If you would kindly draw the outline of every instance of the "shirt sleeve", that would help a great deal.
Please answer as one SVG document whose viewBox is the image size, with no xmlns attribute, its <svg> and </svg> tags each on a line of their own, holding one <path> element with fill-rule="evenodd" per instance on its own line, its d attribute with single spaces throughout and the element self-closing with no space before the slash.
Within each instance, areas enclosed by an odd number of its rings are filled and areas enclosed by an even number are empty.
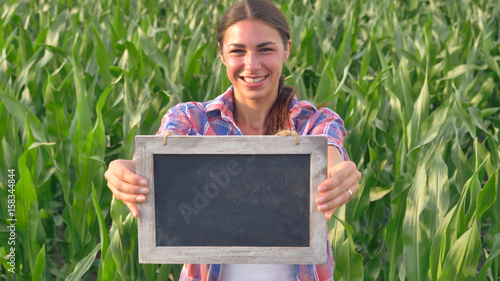
<svg viewBox="0 0 500 281">
<path fill-rule="evenodd" d="M 171 131 L 177 135 L 188 135 L 192 129 L 192 125 L 189 116 L 189 111 L 186 103 L 182 103 L 175 106 L 168 110 L 166 114 L 163 116 L 160 127 L 156 135 L 164 135 L 167 131 Z"/>
<path fill-rule="evenodd" d="M 313 113 L 306 126 L 304 133 L 308 135 L 323 135 L 327 136 L 328 141 L 328 145 L 332 145 L 338 148 L 342 155 L 345 161 L 349 161 L 349 158 L 343 144 L 345 138 L 347 134 L 343 121 L 337 113 L 332 110 L 328 108 L 321 108 Z"/>
<path fill-rule="evenodd" d="M 328 108 L 320 108 L 317 113 L 321 113 L 317 120 L 313 129 L 312 128 L 312 132 L 322 134 L 327 136 L 329 145 L 332 145 L 338 148 L 344 158 L 345 162 L 349 160 L 349 158 L 343 144 L 345 138 L 347 134 L 343 121 L 337 113 L 332 110 Z"/>
</svg>

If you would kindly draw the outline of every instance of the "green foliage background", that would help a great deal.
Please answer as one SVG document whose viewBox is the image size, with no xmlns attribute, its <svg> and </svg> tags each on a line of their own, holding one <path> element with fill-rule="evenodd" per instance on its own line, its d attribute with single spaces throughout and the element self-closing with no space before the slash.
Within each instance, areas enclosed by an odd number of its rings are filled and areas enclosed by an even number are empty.
<svg viewBox="0 0 500 281">
<path fill-rule="evenodd" d="M 294 36 L 291 57 L 285 66 L 286 83 L 299 89 L 299 97 L 333 109 L 343 117 L 349 135 L 344 145 L 363 175 L 360 191 L 348 205 L 340 209 L 329 223 L 336 264 L 334 280 L 497 280 L 500 276 L 500 203 L 498 190 L 500 157 L 500 6 L 496 1 L 478 0 L 378 0 L 290 0 L 277 3 L 290 21 Z M 162 115 L 179 101 L 212 99 L 230 86 L 217 53 L 215 32 L 218 20 L 231 1 L 130 1 L 126 0 L 42 1 L 0 1 L 0 177 L 0 226 L 1 280 L 178 280 L 180 265 L 140 265 L 137 260 L 137 223 L 121 202 L 113 200 L 103 175 L 111 159 L 132 157 L 135 134 L 156 134 Z M 15 169 L 16 223 L 15 274 L 9 273 L 8 219 L 9 169 Z"/>
</svg>

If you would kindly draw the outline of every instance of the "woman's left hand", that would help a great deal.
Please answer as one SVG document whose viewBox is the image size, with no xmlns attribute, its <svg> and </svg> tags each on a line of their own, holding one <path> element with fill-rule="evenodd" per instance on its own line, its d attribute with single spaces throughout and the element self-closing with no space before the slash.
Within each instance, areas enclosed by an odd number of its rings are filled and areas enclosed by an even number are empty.
<svg viewBox="0 0 500 281">
<path fill-rule="evenodd" d="M 328 146 L 328 176 L 326 180 L 321 183 L 318 187 L 319 194 L 316 199 L 318 211 L 325 212 L 326 219 L 329 219 L 337 209 L 351 200 L 359 189 L 359 182 L 361 178 L 361 173 L 358 171 L 355 163 L 349 161 L 345 161 L 337 148 L 333 146 Z"/>
</svg>

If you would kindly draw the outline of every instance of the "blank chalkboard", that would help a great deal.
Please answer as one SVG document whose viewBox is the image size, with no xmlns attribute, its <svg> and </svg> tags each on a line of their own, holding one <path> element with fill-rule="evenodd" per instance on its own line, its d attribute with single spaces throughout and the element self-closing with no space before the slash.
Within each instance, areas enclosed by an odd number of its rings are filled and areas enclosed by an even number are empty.
<svg viewBox="0 0 500 281">
<path fill-rule="evenodd" d="M 284 155 L 269 154 L 265 155 L 230 155 L 226 154 L 210 155 L 198 155 L 194 154 L 180 155 L 156 154 L 154 158 L 156 237 L 157 246 L 246 246 L 305 247 L 309 246 L 309 175 L 310 163 L 309 155 L 300 154 Z"/>
<path fill-rule="evenodd" d="M 139 205 L 140 216 L 138 221 L 139 239 L 139 258 L 141 263 L 270 263 L 315 264 L 326 262 L 326 222 L 322 214 L 316 210 L 314 199 L 317 195 L 316 187 L 326 178 L 326 138 L 317 136 L 301 136 L 298 146 L 292 137 L 258 136 L 169 136 L 166 146 L 163 137 L 136 136 L 137 173 L 148 179 L 150 191 L 146 203 Z"/>
</svg>

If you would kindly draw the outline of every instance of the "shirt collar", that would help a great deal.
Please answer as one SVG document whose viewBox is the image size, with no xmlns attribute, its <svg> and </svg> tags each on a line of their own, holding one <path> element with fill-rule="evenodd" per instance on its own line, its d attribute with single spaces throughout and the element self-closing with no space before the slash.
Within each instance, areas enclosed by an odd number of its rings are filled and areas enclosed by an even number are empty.
<svg viewBox="0 0 500 281">
<path fill-rule="evenodd" d="M 206 106 L 207 115 L 212 118 L 216 118 L 220 114 L 223 119 L 229 118 L 232 121 L 234 121 L 233 112 L 234 103 L 234 99 L 233 86 L 230 86 L 224 93 L 208 103 Z M 289 118 L 290 128 L 294 128 L 294 119 L 297 118 L 301 110 L 301 107 L 297 98 L 295 94 L 289 107 Z"/>
<path fill-rule="evenodd" d="M 223 118 L 229 118 L 230 120 L 234 120 L 233 115 L 234 96 L 233 91 L 233 86 L 230 86 L 226 91 L 226 92 L 209 102 L 206 106 L 207 115 L 212 118 L 216 118 L 219 113 Z"/>
</svg>

